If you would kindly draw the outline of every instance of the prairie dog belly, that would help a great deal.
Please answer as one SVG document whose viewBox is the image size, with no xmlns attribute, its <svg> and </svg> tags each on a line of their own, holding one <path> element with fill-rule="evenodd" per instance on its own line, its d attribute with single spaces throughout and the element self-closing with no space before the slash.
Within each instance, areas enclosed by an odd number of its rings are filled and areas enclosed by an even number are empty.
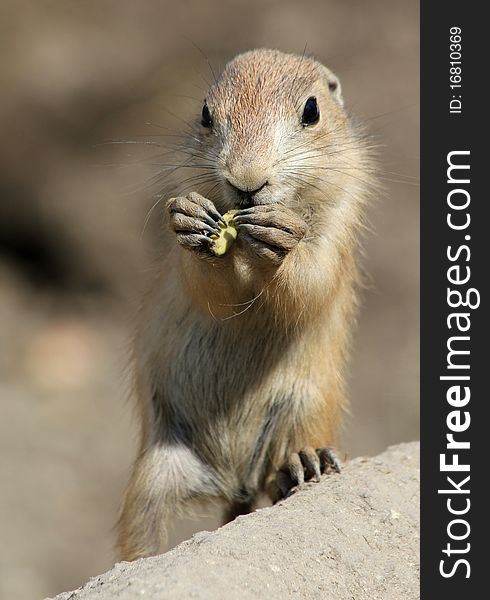
<svg viewBox="0 0 490 600">
<path fill-rule="evenodd" d="M 179 439 L 191 447 L 224 478 L 229 479 L 231 470 L 237 483 L 241 479 L 259 480 L 266 464 L 283 461 L 289 446 L 294 446 L 309 412 L 313 411 L 320 398 L 316 382 L 306 367 L 303 354 L 301 369 L 297 368 L 298 339 L 288 340 L 284 337 L 271 336 L 266 328 L 261 328 L 260 319 L 255 319 L 246 337 L 241 326 L 241 337 L 237 339 L 235 325 L 189 320 L 186 327 L 181 323 L 181 341 L 170 349 L 158 383 L 159 394 L 152 401 L 160 403 L 168 436 Z"/>
</svg>

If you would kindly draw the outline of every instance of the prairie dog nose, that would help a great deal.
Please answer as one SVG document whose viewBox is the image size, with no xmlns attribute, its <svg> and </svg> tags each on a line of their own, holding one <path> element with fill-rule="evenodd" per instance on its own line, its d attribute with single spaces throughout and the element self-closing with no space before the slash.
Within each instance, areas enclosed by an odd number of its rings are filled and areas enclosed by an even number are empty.
<svg viewBox="0 0 490 600">
<path fill-rule="evenodd" d="M 268 181 L 263 182 L 257 189 L 247 189 L 245 190 L 235 185 L 227 178 L 227 182 L 234 190 L 239 199 L 239 204 L 242 208 L 246 208 L 254 204 L 255 197 L 264 187 L 268 185 Z"/>
<path fill-rule="evenodd" d="M 227 181 L 241 196 L 241 194 L 253 196 L 260 192 L 267 184 L 268 186 L 268 181 L 263 182 L 260 186 L 255 189 L 252 189 L 248 188 L 244 189 L 241 187 L 235 184 L 229 179 L 227 179 Z"/>
<path fill-rule="evenodd" d="M 256 157 L 240 157 L 240 159 L 227 163 L 228 173 L 226 177 L 227 181 L 234 187 L 243 192 L 254 194 L 261 190 L 268 182 L 270 171 L 271 170 L 260 164 Z"/>
</svg>

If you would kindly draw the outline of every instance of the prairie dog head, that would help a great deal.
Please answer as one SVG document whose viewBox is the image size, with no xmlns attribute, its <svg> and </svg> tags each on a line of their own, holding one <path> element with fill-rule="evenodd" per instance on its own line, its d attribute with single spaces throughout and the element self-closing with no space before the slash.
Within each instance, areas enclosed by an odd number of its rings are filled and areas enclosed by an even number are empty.
<svg viewBox="0 0 490 600">
<path fill-rule="evenodd" d="M 346 157 L 360 148 L 352 133 L 344 110 L 339 81 L 331 71 L 313 59 L 273 50 L 256 50 L 239 55 L 227 64 L 219 78 L 209 89 L 203 105 L 196 142 L 195 165 L 207 171 L 207 182 L 211 184 L 210 198 L 223 210 L 279 202 L 291 207 L 298 207 L 307 198 L 322 196 L 326 204 L 333 193 L 343 169 L 345 176 L 350 159 Z"/>
</svg>

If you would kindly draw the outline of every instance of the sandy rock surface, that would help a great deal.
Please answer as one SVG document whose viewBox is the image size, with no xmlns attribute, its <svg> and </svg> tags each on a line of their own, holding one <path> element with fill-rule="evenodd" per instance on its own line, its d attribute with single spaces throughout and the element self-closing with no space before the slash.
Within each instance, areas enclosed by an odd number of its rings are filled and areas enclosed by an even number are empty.
<svg viewBox="0 0 490 600">
<path fill-rule="evenodd" d="M 202 532 L 163 555 L 130 563 L 119 563 L 106 573 L 94 578 L 77 590 L 56 596 L 56 600 L 158 599 L 241 600 L 263 599 L 320 600 L 411 600 L 419 597 L 419 447 L 417 443 L 397 445 L 375 458 L 358 458 L 346 464 L 341 475 L 325 476 L 319 484 L 309 484 L 303 490 L 284 502 L 242 517 L 212 533 Z"/>
</svg>

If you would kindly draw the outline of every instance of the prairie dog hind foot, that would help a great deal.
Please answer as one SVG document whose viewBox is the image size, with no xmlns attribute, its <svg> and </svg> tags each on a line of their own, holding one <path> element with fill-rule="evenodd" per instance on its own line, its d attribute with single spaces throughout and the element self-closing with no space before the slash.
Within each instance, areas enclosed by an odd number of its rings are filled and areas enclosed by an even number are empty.
<svg viewBox="0 0 490 600">
<path fill-rule="evenodd" d="M 335 452 L 332 448 L 324 448 L 314 449 L 310 447 L 306 447 L 295 453 L 291 454 L 287 461 L 280 467 L 276 474 L 275 482 L 275 488 L 272 499 L 274 504 L 280 500 L 288 497 L 298 491 L 305 482 L 319 482 L 322 474 L 337 473 L 341 472 L 340 464 Z"/>
</svg>

